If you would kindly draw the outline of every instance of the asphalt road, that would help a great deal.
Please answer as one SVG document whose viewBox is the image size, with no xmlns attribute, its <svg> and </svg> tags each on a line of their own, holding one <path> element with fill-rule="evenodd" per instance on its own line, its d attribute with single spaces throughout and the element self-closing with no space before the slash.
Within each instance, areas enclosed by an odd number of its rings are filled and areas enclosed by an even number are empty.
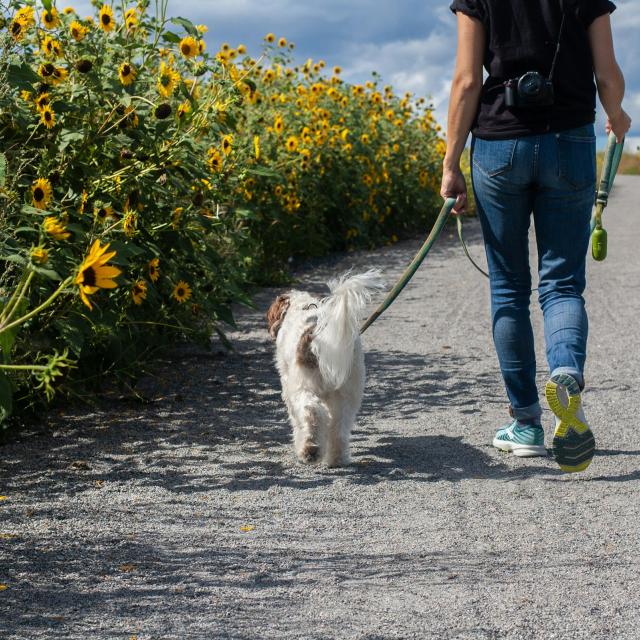
<svg viewBox="0 0 640 640">
<path fill-rule="evenodd" d="M 550 458 L 517 459 L 490 447 L 494 429 L 508 422 L 507 405 L 490 336 L 488 286 L 465 259 L 453 236 L 447 233 L 399 299 L 364 336 L 369 383 L 354 438 L 352 467 L 333 471 L 296 463 L 263 313 L 277 290 L 260 292 L 257 311 L 242 311 L 233 337 L 237 354 L 181 348 L 138 386 L 147 403 L 118 398 L 44 417 L 40 430 L 0 449 L 0 568 L 0 638 L 5 639 L 285 639 L 601 639 L 640 639 L 640 446 L 638 440 L 640 356 L 640 177 L 619 176 L 605 215 L 610 255 L 604 263 L 589 262 L 588 306 L 590 329 L 585 408 L 598 442 L 597 456 L 586 473 L 565 476 Z M 418 247 L 418 240 L 375 251 L 315 261 L 300 272 L 301 287 L 321 292 L 324 280 L 348 267 L 381 266 L 392 283 Z M 542 391 L 546 373 L 539 310 L 534 306 Z M 472 253 L 483 260 L 477 221 L 466 225 Z M 546 409 L 547 444 L 551 437 L 552 414 Z"/>
</svg>

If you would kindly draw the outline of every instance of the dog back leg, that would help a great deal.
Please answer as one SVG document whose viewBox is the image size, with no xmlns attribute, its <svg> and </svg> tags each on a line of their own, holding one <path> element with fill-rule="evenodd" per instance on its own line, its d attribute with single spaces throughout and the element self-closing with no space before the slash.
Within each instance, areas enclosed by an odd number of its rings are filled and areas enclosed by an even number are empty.
<svg viewBox="0 0 640 640">
<path fill-rule="evenodd" d="M 322 453 L 326 446 L 326 437 L 330 418 L 327 408 L 320 398 L 308 391 L 301 391 L 293 396 L 292 405 L 296 415 L 294 430 L 294 446 L 297 457 L 301 462 L 308 463 L 317 461 L 322 457 Z"/>
</svg>

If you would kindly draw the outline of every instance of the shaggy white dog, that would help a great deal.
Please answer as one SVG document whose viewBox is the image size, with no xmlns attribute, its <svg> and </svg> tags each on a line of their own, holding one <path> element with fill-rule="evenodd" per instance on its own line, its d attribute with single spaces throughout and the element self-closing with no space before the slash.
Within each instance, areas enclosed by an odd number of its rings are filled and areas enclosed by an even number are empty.
<svg viewBox="0 0 640 640">
<path fill-rule="evenodd" d="M 371 270 L 358 275 L 345 274 L 339 279 L 327 282 L 332 295 L 322 299 L 316 298 L 305 292 L 295 290 L 277 297 L 267 312 L 267 320 L 270 334 L 276 341 L 276 362 L 281 380 L 283 398 L 287 406 L 292 427 L 295 451 L 299 460 L 303 462 L 323 461 L 329 467 L 348 464 L 350 433 L 362 400 L 365 378 L 364 358 L 359 333 L 359 328 L 365 306 L 369 302 L 374 291 L 384 287 L 379 270 Z"/>
</svg>

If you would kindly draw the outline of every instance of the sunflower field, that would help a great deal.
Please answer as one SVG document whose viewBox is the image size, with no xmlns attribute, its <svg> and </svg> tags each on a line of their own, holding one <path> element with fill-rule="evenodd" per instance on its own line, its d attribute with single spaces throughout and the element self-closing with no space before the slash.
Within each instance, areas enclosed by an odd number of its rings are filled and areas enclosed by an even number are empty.
<svg viewBox="0 0 640 640">
<path fill-rule="evenodd" d="M 327 69 L 323 60 L 293 64 L 293 43 L 267 33 L 259 55 L 251 57 L 244 44 L 224 44 L 209 52 L 203 39 L 208 27 L 167 15 L 166 0 L 142 0 L 135 5 L 95 3 L 95 15 L 79 16 L 72 7 L 59 8 L 52 0 L 0 2 L 0 423 L 19 405 L 51 398 L 56 390 L 78 395 L 99 387 L 105 377 L 127 378 L 146 354 L 180 337 L 208 342 L 215 332 L 225 344 L 224 325 L 233 325 L 232 304 L 249 304 L 252 285 L 287 282 L 290 259 L 389 243 L 412 232 L 427 230 L 441 204 L 438 192 L 445 146 L 426 100 L 397 95 L 376 76 L 362 86 L 342 81 L 340 68 Z"/>
</svg>

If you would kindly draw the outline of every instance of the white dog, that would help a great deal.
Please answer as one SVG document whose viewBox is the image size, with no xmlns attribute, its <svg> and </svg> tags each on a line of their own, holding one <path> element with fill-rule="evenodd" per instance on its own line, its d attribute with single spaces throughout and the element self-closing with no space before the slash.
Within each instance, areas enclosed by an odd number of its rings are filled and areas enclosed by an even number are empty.
<svg viewBox="0 0 640 640">
<path fill-rule="evenodd" d="M 349 273 L 327 283 L 332 294 L 320 300 L 305 292 L 295 290 L 277 297 L 267 312 L 267 320 L 270 334 L 276 341 L 276 363 L 281 378 L 282 392 L 293 428 L 295 452 L 301 462 L 312 462 L 321 460 L 328 466 L 333 467 L 348 464 L 350 433 L 362 400 L 365 378 L 364 359 L 359 332 L 359 328 L 365 306 L 369 302 L 374 291 L 384 287 L 379 270 L 370 270 L 365 273 L 349 277 Z"/>
</svg>

